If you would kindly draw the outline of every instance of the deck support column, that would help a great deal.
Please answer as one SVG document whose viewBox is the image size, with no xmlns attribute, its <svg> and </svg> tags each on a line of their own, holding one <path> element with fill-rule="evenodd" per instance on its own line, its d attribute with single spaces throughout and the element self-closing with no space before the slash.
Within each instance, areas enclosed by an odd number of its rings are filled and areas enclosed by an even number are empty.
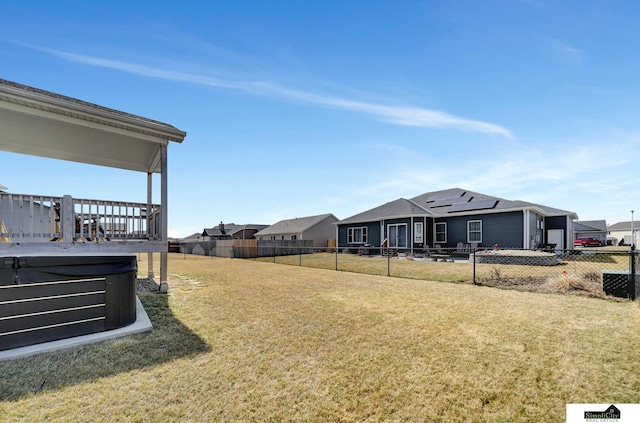
<svg viewBox="0 0 640 423">
<path fill-rule="evenodd" d="M 168 292 L 168 285 L 167 278 L 168 274 L 167 270 L 168 254 L 167 255 L 168 247 L 168 177 L 167 154 L 167 144 L 163 144 L 161 147 L 161 214 L 160 212 L 161 219 L 160 226 L 161 236 L 161 240 L 165 242 L 165 250 L 160 253 L 160 292 Z"/>
<path fill-rule="evenodd" d="M 146 214 L 147 226 L 147 236 L 154 235 L 151 229 L 152 219 L 154 218 L 152 208 L 152 179 L 153 173 L 148 171 L 147 176 L 147 210 Z M 153 253 L 149 252 L 147 257 L 148 265 L 148 269 L 147 273 L 149 279 L 154 279 Z"/>
<path fill-rule="evenodd" d="M 61 225 L 62 233 L 62 241 L 68 243 L 72 243 L 74 240 L 74 236 L 76 231 L 75 224 L 75 216 L 72 197 L 69 195 L 63 195 L 62 202 L 60 212 Z"/>
</svg>

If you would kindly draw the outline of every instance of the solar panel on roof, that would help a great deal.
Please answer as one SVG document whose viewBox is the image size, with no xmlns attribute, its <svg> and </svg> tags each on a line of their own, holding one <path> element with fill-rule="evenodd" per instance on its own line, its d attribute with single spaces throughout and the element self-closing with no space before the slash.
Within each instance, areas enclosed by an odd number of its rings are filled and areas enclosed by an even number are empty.
<svg viewBox="0 0 640 423">
<path fill-rule="evenodd" d="M 454 197 L 450 198 L 446 198 L 437 200 L 427 204 L 430 207 L 438 207 L 449 206 L 462 203 L 467 203 L 473 197 Z"/>
<path fill-rule="evenodd" d="M 458 198 L 456 197 L 454 198 L 449 198 L 439 199 L 427 204 L 430 207 L 438 207 L 449 206 L 453 204 Z"/>
<path fill-rule="evenodd" d="M 474 201 L 456 204 L 452 205 L 447 211 L 448 213 L 465 211 L 469 211 L 489 209 L 493 209 L 497 204 L 499 200 L 492 199 L 486 200 Z"/>
<path fill-rule="evenodd" d="M 428 202 L 447 199 L 455 199 L 460 197 L 460 196 L 464 195 L 465 192 L 454 193 L 448 192 L 444 192 L 446 193 L 441 193 L 433 195 L 426 200 Z"/>
</svg>

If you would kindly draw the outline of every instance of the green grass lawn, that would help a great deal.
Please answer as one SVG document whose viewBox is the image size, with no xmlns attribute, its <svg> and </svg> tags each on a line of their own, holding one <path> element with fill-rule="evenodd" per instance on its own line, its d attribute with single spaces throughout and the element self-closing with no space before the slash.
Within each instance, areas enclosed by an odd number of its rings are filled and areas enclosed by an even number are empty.
<svg viewBox="0 0 640 423">
<path fill-rule="evenodd" d="M 0 421 L 150 421 L 332 421 L 468 421 L 472 422 L 565 421 L 565 403 L 640 403 L 640 374 L 637 363 L 640 346 L 640 307 L 638 302 L 616 302 L 584 297 L 511 291 L 478 286 L 386 277 L 241 260 L 169 254 L 170 295 L 147 293 L 139 295 L 155 327 L 150 334 L 138 335 L 79 348 L 0 363 Z M 141 274 L 147 268 L 142 255 Z"/>
</svg>

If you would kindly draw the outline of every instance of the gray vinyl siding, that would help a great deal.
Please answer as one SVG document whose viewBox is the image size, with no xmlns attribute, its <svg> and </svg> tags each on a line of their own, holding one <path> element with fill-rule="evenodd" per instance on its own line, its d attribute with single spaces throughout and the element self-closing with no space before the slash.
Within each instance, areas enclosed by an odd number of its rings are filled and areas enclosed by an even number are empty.
<svg viewBox="0 0 640 423">
<path fill-rule="evenodd" d="M 300 239 L 313 240 L 313 247 L 323 248 L 328 246 L 328 240 L 335 238 L 335 227 L 333 223 L 338 220 L 330 216 L 305 231 L 300 235 Z"/>
<path fill-rule="evenodd" d="M 543 230 L 540 223 L 544 221 L 543 217 L 539 215 L 532 211 L 529 215 L 529 232 L 530 236 L 529 241 L 526 247 L 529 248 L 538 248 L 544 241 Z"/>
<path fill-rule="evenodd" d="M 468 243 L 467 236 L 467 222 L 472 221 L 482 221 L 482 241 L 479 246 L 486 247 L 490 247 L 496 244 L 503 248 L 522 248 L 523 232 L 523 213 L 519 211 L 513 212 L 491 214 L 472 216 L 463 216 L 457 217 L 436 219 L 435 222 L 447 222 L 447 243 L 442 247 L 455 247 L 458 242 Z"/>
<path fill-rule="evenodd" d="M 367 227 L 367 244 L 377 247 L 380 247 L 381 241 L 380 222 L 369 222 L 365 223 L 357 223 L 345 225 L 338 225 L 338 247 L 349 247 L 347 229 L 352 228 Z"/>
</svg>

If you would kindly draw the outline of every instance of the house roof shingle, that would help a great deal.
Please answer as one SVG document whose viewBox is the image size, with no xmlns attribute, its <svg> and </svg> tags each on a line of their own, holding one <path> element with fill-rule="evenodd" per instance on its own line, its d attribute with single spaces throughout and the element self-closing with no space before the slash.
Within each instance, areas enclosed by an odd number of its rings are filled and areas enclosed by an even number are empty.
<svg viewBox="0 0 640 423">
<path fill-rule="evenodd" d="M 609 231 L 630 231 L 631 229 L 631 221 L 622 221 L 624 222 L 619 222 L 608 226 L 607 229 Z M 634 229 L 636 229 L 640 230 L 640 222 L 638 222 L 634 221 Z"/>
<path fill-rule="evenodd" d="M 519 200 L 514 201 L 458 188 L 443 190 L 425 193 L 407 200 L 402 198 L 347 218 L 339 223 L 355 223 L 383 219 L 413 216 L 429 216 L 438 217 L 475 214 L 479 212 L 521 210 L 535 208 L 539 210 L 546 216 L 559 216 L 568 215 L 577 220 L 577 213 Z"/>
<path fill-rule="evenodd" d="M 224 235 L 231 236 L 243 230 L 248 229 L 254 229 L 258 231 L 268 227 L 270 225 L 251 224 L 237 225 L 233 223 L 224 223 L 224 234 L 219 225 L 212 228 L 204 228 L 202 235 L 205 236 L 222 236 Z"/>
<path fill-rule="evenodd" d="M 593 221 L 575 221 L 575 231 L 594 231 L 607 232 L 607 227 L 606 220 L 597 220 Z"/>
<path fill-rule="evenodd" d="M 433 215 L 435 214 L 421 207 L 414 202 L 403 198 L 398 199 L 361 213 L 352 216 L 341 221 L 341 223 L 350 223 L 363 222 L 380 219 L 385 219 L 405 217 L 419 215 Z"/>
<path fill-rule="evenodd" d="M 334 222 L 338 220 L 332 213 L 326 214 L 282 220 L 256 233 L 255 236 L 262 236 L 280 234 L 294 234 L 301 233 L 316 225 L 324 220 L 328 218 L 333 218 Z"/>
</svg>

